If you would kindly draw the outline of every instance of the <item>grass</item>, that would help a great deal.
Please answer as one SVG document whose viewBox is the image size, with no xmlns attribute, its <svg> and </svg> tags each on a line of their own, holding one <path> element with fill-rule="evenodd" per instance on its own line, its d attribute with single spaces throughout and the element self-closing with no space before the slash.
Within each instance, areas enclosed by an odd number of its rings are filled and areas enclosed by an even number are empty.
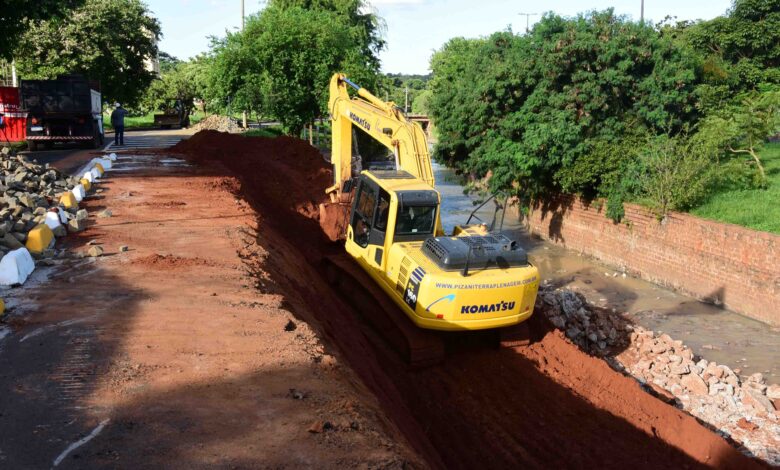
<svg viewBox="0 0 780 470">
<path fill-rule="evenodd" d="M 706 203 L 690 212 L 695 215 L 700 217 L 739 225 L 758 230 L 780 234 L 780 143 L 769 143 L 761 153 L 761 158 L 768 177 L 768 189 L 732 190 L 717 194 L 709 199 Z"/>
<path fill-rule="evenodd" d="M 125 129 L 127 130 L 145 128 L 154 128 L 154 115 L 158 112 L 151 112 L 144 115 L 138 116 L 127 116 L 125 119 Z M 192 126 L 206 117 L 201 111 L 197 111 L 192 115 L 190 117 L 190 122 Z M 104 113 L 104 126 L 106 130 L 113 130 L 110 120 L 111 109 Z"/>
<path fill-rule="evenodd" d="M 259 129 L 254 129 L 244 132 L 242 135 L 246 137 L 275 137 L 283 135 L 281 128 L 277 127 L 264 127 Z"/>
</svg>

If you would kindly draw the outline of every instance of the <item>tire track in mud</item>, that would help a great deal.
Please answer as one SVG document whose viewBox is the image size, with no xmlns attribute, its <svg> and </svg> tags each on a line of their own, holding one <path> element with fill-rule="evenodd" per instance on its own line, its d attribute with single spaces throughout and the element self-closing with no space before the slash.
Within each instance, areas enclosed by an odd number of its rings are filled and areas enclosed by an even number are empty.
<svg viewBox="0 0 780 470">
<path fill-rule="evenodd" d="M 380 401 L 387 415 L 432 467 L 463 468 L 502 468 L 521 465 L 532 468 L 566 467 L 653 468 L 664 466 L 687 468 L 714 466 L 725 468 L 759 468 L 764 465 L 739 453 L 734 447 L 689 416 L 644 392 L 635 381 L 612 370 L 604 361 L 586 355 L 538 316 L 533 319 L 534 342 L 527 347 L 497 349 L 455 336 L 448 341 L 448 356 L 442 365 L 412 372 L 393 355 L 388 353 L 379 336 L 363 324 L 359 313 L 348 307 L 326 283 L 316 268 L 322 256 L 344 251 L 324 239 L 316 221 L 317 207 L 332 176 L 317 150 L 295 138 L 249 138 L 210 131 L 200 133 L 173 148 L 194 162 L 237 175 L 242 183 L 237 193 L 248 200 L 259 215 L 259 243 L 269 254 L 257 270 L 268 287 L 279 291 L 301 319 L 318 324 Z"/>
</svg>

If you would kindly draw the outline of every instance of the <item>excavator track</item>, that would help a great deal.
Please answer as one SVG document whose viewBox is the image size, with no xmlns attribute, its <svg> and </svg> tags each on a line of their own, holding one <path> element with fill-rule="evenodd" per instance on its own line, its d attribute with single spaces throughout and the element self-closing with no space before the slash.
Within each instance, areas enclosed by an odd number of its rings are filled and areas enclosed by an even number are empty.
<svg viewBox="0 0 780 470">
<path fill-rule="evenodd" d="M 445 358 L 445 345 L 441 333 L 423 329 L 414 325 L 386 294 L 347 254 L 326 256 L 322 262 L 322 268 L 328 281 L 352 307 L 359 311 L 371 326 L 412 368 L 425 368 L 439 363 Z"/>
</svg>

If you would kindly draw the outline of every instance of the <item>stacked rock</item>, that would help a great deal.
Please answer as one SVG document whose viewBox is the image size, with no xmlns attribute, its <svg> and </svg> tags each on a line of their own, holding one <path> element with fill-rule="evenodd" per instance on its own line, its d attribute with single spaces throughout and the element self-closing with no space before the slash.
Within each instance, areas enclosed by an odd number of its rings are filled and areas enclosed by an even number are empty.
<svg viewBox="0 0 780 470">
<path fill-rule="evenodd" d="M 18 155 L 0 154 L 0 239 L 0 284 L 22 284 L 29 273 L 27 258 L 47 259 L 54 256 L 53 244 L 55 237 L 63 237 L 69 232 L 83 230 L 85 216 L 79 211 L 78 202 L 85 197 L 87 191 L 83 184 L 85 178 L 68 176 L 46 164 L 42 165 Z M 90 185 L 103 175 L 104 166 L 110 166 L 116 155 L 112 154 L 106 157 L 92 160 L 83 175 L 90 175 Z M 12 256 L 5 260 L 6 256 L 19 250 L 27 252 Z M 25 263 L 24 270 L 16 264 Z"/>
</svg>

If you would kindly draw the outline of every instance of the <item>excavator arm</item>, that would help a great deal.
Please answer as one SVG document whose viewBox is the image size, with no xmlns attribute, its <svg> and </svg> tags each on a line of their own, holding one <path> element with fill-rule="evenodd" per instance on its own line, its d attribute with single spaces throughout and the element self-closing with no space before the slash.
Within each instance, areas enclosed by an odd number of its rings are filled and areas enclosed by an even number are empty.
<svg viewBox="0 0 780 470">
<path fill-rule="evenodd" d="M 335 203 L 339 198 L 344 182 L 352 178 L 352 127 L 355 126 L 392 151 L 395 157 L 396 169 L 405 171 L 434 187 L 434 177 L 426 138 L 421 126 L 408 120 L 400 110 L 391 102 L 382 101 L 365 89 L 353 83 L 344 74 L 334 74 L 330 82 L 330 93 L 329 106 L 332 122 L 332 161 L 334 168 L 334 185 L 325 190 Z M 356 90 L 355 96 L 349 96 L 348 86 Z"/>
</svg>

